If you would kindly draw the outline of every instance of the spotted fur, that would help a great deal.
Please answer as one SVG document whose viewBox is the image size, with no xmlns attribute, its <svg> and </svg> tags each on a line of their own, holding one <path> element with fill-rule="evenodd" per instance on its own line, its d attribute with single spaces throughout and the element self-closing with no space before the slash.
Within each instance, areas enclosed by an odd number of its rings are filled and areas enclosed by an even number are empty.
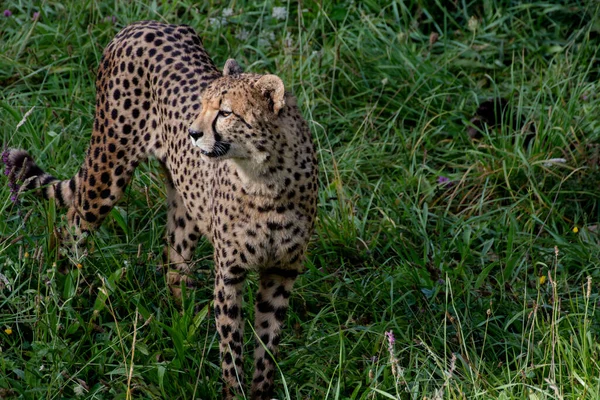
<svg viewBox="0 0 600 400">
<path fill-rule="evenodd" d="M 256 297 L 254 328 L 257 334 L 251 396 L 255 399 L 269 399 L 273 391 L 274 361 L 293 284 L 302 267 L 305 250 L 314 225 L 317 192 L 315 151 L 310 132 L 296 105 L 294 97 L 285 92 L 283 83 L 278 76 L 243 73 L 235 60 L 228 60 L 222 73 L 216 68 L 192 28 L 152 22 L 138 22 L 123 29 L 105 49 L 97 75 L 96 113 L 91 140 L 84 163 L 73 178 L 61 181 L 42 171 L 24 150 L 9 149 L 2 155 L 11 184 L 21 183 L 23 189 L 34 190 L 68 208 L 67 219 L 78 234 L 96 229 L 122 195 L 137 165 L 149 157 L 158 159 L 166 171 L 168 206 L 167 236 L 168 282 L 175 295 L 180 295 L 181 283 L 194 284 L 189 275 L 194 251 L 201 235 L 213 243 L 215 268 L 214 311 L 219 336 L 225 399 L 229 399 L 240 393 L 243 380 L 242 362 L 243 342 L 242 291 L 248 271 L 258 271 L 259 287 Z"/>
</svg>

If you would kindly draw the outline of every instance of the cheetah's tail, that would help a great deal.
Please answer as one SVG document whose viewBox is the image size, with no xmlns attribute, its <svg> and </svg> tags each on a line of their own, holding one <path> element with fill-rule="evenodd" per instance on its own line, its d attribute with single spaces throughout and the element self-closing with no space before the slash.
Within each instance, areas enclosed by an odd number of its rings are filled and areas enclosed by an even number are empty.
<svg viewBox="0 0 600 400">
<path fill-rule="evenodd" d="M 5 166 L 4 174 L 8 177 L 12 200 L 16 202 L 18 193 L 26 191 L 35 190 L 36 194 L 40 195 L 47 199 L 54 198 L 57 205 L 63 207 L 69 206 L 73 203 L 75 188 L 75 178 L 62 181 L 45 172 L 35 163 L 30 155 L 24 150 L 8 148 L 2 154 L 2 161 Z"/>
</svg>

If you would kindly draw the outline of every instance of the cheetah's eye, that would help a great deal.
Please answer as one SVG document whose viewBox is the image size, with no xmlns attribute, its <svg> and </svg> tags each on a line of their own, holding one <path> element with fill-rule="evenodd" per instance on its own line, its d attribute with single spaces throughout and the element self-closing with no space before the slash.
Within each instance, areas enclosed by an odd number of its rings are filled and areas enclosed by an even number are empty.
<svg viewBox="0 0 600 400">
<path fill-rule="evenodd" d="M 229 111 L 220 110 L 219 113 L 220 116 L 225 118 L 229 117 L 229 116 L 233 114 L 231 113 L 233 112 Z"/>
</svg>

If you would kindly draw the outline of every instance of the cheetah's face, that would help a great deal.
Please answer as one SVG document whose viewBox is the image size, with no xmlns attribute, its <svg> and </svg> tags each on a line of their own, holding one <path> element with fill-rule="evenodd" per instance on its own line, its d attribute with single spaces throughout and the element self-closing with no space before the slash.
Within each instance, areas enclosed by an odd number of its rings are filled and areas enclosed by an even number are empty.
<svg viewBox="0 0 600 400">
<path fill-rule="evenodd" d="M 244 74 L 233 77 L 225 76 L 213 81 L 203 94 L 200 113 L 189 128 L 190 139 L 194 146 L 198 147 L 205 158 L 211 160 L 230 159 L 245 160 L 260 164 L 268 160 L 276 149 L 271 145 L 276 143 L 275 136 L 279 135 L 276 122 L 279 111 L 284 105 L 283 95 L 284 91 L 283 84 L 279 78 L 273 75 L 260 76 L 248 74 Z"/>
</svg>

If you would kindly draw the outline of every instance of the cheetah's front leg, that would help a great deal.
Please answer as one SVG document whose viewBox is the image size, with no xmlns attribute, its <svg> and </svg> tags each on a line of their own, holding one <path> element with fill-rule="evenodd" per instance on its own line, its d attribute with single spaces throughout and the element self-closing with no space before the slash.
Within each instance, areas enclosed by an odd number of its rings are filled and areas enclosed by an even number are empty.
<svg viewBox="0 0 600 400">
<path fill-rule="evenodd" d="M 285 318 L 289 303 L 289 299 L 293 285 L 301 269 L 301 264 L 292 266 L 278 267 L 266 269 L 260 272 L 260 286 L 256 297 L 255 314 L 255 329 L 257 336 L 254 359 L 255 367 L 252 383 L 252 400 L 272 399 L 273 383 L 275 371 L 275 360 L 280 340 L 280 332 Z"/>
<path fill-rule="evenodd" d="M 215 249 L 215 264 L 216 272 L 214 294 L 214 311 L 216 322 L 216 327 L 220 337 L 220 352 L 222 371 L 224 384 L 223 389 L 223 399 L 232 399 L 242 391 L 243 381 L 242 347 L 243 343 L 243 324 L 242 307 L 243 287 L 246 276 L 246 270 L 236 263 L 231 264 L 226 261 L 225 257 L 221 257 L 222 249 L 216 244 Z"/>
<path fill-rule="evenodd" d="M 168 206 L 167 225 L 167 244 L 165 247 L 165 263 L 167 278 L 167 283 L 174 296 L 179 299 L 181 298 L 181 282 L 185 283 L 186 287 L 194 287 L 195 283 L 194 279 L 190 276 L 192 268 L 190 264 L 200 237 L 200 232 L 196 223 L 189 215 L 181 197 L 174 186 L 168 172 L 166 172 L 167 176 L 166 182 Z"/>
</svg>

